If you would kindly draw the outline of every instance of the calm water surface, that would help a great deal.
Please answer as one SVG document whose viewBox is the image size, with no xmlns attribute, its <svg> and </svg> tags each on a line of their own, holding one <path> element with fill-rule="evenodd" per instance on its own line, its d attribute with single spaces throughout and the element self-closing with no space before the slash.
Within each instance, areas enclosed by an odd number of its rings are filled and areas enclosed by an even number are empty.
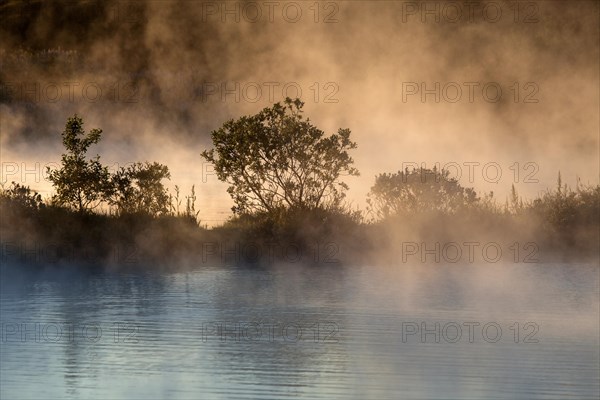
<svg viewBox="0 0 600 400">
<path fill-rule="evenodd" d="M 3 265 L 1 281 L 1 319 L 2 325 L 0 399 L 107 399 L 202 398 L 277 399 L 289 397 L 335 399 L 461 398 L 594 399 L 599 397 L 599 271 L 597 266 L 553 264 L 517 265 L 454 266 L 365 266 L 312 268 L 296 265 L 274 268 L 205 268 L 183 272 L 137 274 L 62 272 L 24 273 L 22 268 Z"/>
</svg>

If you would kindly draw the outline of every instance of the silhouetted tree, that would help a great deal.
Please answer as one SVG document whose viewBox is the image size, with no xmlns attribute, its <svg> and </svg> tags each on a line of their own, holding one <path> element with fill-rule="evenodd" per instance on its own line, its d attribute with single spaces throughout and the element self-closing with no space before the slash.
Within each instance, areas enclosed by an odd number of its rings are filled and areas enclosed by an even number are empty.
<svg viewBox="0 0 600 400">
<path fill-rule="evenodd" d="M 434 167 L 433 169 L 406 169 L 397 173 L 386 173 L 378 175 L 367 199 L 369 213 L 376 219 L 382 219 L 392 216 L 409 213 L 441 212 L 450 214 L 475 204 L 478 200 L 476 193 L 472 188 L 465 188 L 461 186 L 456 178 L 452 178 L 447 170 L 438 170 Z"/>
<path fill-rule="evenodd" d="M 358 176 L 358 171 L 352 167 L 353 161 L 347 151 L 356 148 L 356 143 L 350 140 L 350 129 L 340 129 L 337 134 L 325 137 L 324 132 L 312 125 L 308 119 L 304 120 L 301 114 L 303 103 L 298 99 L 293 101 L 287 98 L 283 104 L 277 103 L 253 116 L 246 116 L 226 122 L 220 129 L 212 132 L 213 149 L 203 152 L 202 156 L 214 165 L 218 178 L 230 184 L 228 191 L 235 202 L 234 213 L 239 214 L 258 212 L 273 213 L 280 210 L 310 210 L 340 205 L 348 186 L 339 179 L 342 174 Z"/>
<path fill-rule="evenodd" d="M 111 180 L 112 184 L 111 194 L 109 203 L 117 208 L 119 213 L 143 213 L 152 216 L 157 216 L 169 212 L 170 198 L 168 193 L 162 182 L 163 179 L 170 179 L 170 173 L 167 166 L 157 163 L 140 163 L 138 162 L 126 168 L 122 167 L 113 175 Z"/>
<path fill-rule="evenodd" d="M 57 190 L 53 200 L 57 204 L 74 208 L 81 212 L 92 210 L 105 200 L 110 189 L 110 174 L 107 167 L 101 165 L 98 154 L 95 158 L 87 159 L 87 151 L 90 146 L 100 141 L 102 129 L 92 129 L 87 135 L 83 129 L 84 121 L 76 115 L 69 118 L 62 134 L 63 144 L 67 152 L 62 155 L 61 169 L 51 170 L 48 166 L 49 179 Z"/>
</svg>

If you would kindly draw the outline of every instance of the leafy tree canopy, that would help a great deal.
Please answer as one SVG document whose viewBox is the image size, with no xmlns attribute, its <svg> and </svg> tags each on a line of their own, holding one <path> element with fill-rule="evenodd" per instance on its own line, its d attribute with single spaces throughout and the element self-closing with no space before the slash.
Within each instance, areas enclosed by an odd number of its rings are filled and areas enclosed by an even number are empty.
<svg viewBox="0 0 600 400">
<path fill-rule="evenodd" d="M 367 199 L 368 210 L 377 220 L 397 215 L 409 213 L 441 212 L 448 213 L 455 213 L 464 208 L 473 205 L 479 200 L 473 188 L 465 188 L 461 186 L 456 178 L 450 177 L 449 171 L 444 169 L 439 170 L 435 166 L 432 170 L 423 168 L 400 171 L 396 173 L 385 173 L 378 175 Z"/>
<path fill-rule="evenodd" d="M 350 141 L 350 129 L 339 129 L 338 133 L 327 137 L 323 131 L 312 125 L 309 119 L 303 119 L 302 112 L 303 103 L 299 99 L 293 100 L 287 98 L 283 104 L 277 103 L 270 108 L 265 108 L 257 114 L 228 121 L 219 129 L 212 132 L 213 149 L 203 152 L 202 156 L 214 165 L 218 178 L 230 184 L 228 190 L 235 203 L 233 210 L 236 214 L 263 212 L 272 213 L 282 210 L 308 210 L 338 206 L 344 197 L 348 186 L 339 179 L 341 175 L 359 175 L 347 150 L 356 149 L 356 143 Z"/>
<path fill-rule="evenodd" d="M 109 202 L 112 205 L 116 206 L 119 213 L 144 213 L 153 216 L 157 216 L 168 213 L 170 205 L 170 198 L 167 190 L 162 183 L 162 179 L 170 179 L 170 173 L 167 166 L 161 164 L 156 162 L 150 163 L 149 162 L 143 163 L 138 162 L 126 168 L 122 166 L 112 177 L 112 191 Z"/>
<path fill-rule="evenodd" d="M 106 194 L 110 187 L 110 174 L 107 167 L 102 166 L 98 155 L 94 158 L 87 158 L 87 151 L 90 146 L 100 141 L 102 129 L 92 129 L 87 135 L 83 128 L 83 120 L 76 115 L 69 118 L 62 134 L 62 141 L 67 153 L 62 155 L 61 168 L 54 170 L 48 168 L 49 178 L 56 190 L 56 194 L 53 199 L 55 203 L 76 209 L 81 212 L 89 211 L 95 208 L 106 198 Z"/>
</svg>

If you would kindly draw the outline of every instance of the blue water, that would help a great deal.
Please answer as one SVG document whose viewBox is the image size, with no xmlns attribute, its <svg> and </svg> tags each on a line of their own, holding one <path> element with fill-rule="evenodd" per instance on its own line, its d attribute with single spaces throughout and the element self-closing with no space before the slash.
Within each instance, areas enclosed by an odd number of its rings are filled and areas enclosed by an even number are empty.
<svg viewBox="0 0 600 400">
<path fill-rule="evenodd" d="M 171 398 L 208 399 L 231 398 L 253 399 L 288 398 L 358 399 L 515 398 L 540 399 L 596 398 L 600 396 L 599 290 L 597 265 L 531 264 L 448 266 L 352 266 L 304 267 L 296 264 L 271 268 L 204 267 L 183 272 L 131 273 L 86 272 L 69 269 L 34 272 L 18 266 L 3 266 L 1 284 L 0 398 L 5 399 L 146 399 Z"/>
</svg>

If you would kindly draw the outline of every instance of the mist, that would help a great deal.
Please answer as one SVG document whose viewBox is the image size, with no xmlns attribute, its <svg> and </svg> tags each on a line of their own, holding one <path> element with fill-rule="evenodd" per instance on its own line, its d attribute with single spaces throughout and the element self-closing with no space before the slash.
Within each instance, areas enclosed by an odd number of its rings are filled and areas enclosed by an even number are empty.
<svg viewBox="0 0 600 400">
<path fill-rule="evenodd" d="M 193 398 L 430 399 L 599 398 L 599 332 L 600 150 L 600 3 L 596 1 L 236 1 L 6 0 L 0 8 L 0 398 Z M 304 102 L 301 123 L 295 98 Z"/>
<path fill-rule="evenodd" d="M 210 146 L 210 132 L 229 119 L 250 114 L 296 93 L 306 103 L 305 115 L 327 133 L 348 127 L 359 146 L 353 157 L 362 176 L 348 179 L 350 200 L 361 208 L 376 173 L 402 170 L 404 164 L 453 165 L 462 183 L 483 192 L 494 191 L 497 200 L 503 202 L 513 182 L 522 195 L 530 199 L 554 184 L 558 170 L 567 184 L 574 186 L 577 178 L 588 184 L 598 184 L 598 79 L 598 4 L 594 2 L 541 2 L 516 10 L 511 2 L 481 2 L 469 15 L 467 2 L 452 2 L 450 8 L 442 4 L 407 2 L 389 3 L 349 2 L 320 4 L 318 13 L 306 4 L 279 3 L 271 10 L 263 3 L 175 2 L 8 2 L 2 5 L 1 73 L 1 147 L 3 182 L 21 181 L 46 194 L 52 189 L 41 173 L 27 175 L 26 170 L 58 161 L 61 153 L 59 136 L 67 116 L 77 113 L 85 119 L 87 128 L 103 128 L 104 140 L 91 152 L 100 154 L 105 165 L 126 164 L 135 160 L 155 160 L 168 165 L 173 175 L 169 185 L 179 185 L 184 191 L 196 184 L 202 217 L 211 225 L 220 223 L 230 215 L 231 199 L 198 154 Z"/>
</svg>

